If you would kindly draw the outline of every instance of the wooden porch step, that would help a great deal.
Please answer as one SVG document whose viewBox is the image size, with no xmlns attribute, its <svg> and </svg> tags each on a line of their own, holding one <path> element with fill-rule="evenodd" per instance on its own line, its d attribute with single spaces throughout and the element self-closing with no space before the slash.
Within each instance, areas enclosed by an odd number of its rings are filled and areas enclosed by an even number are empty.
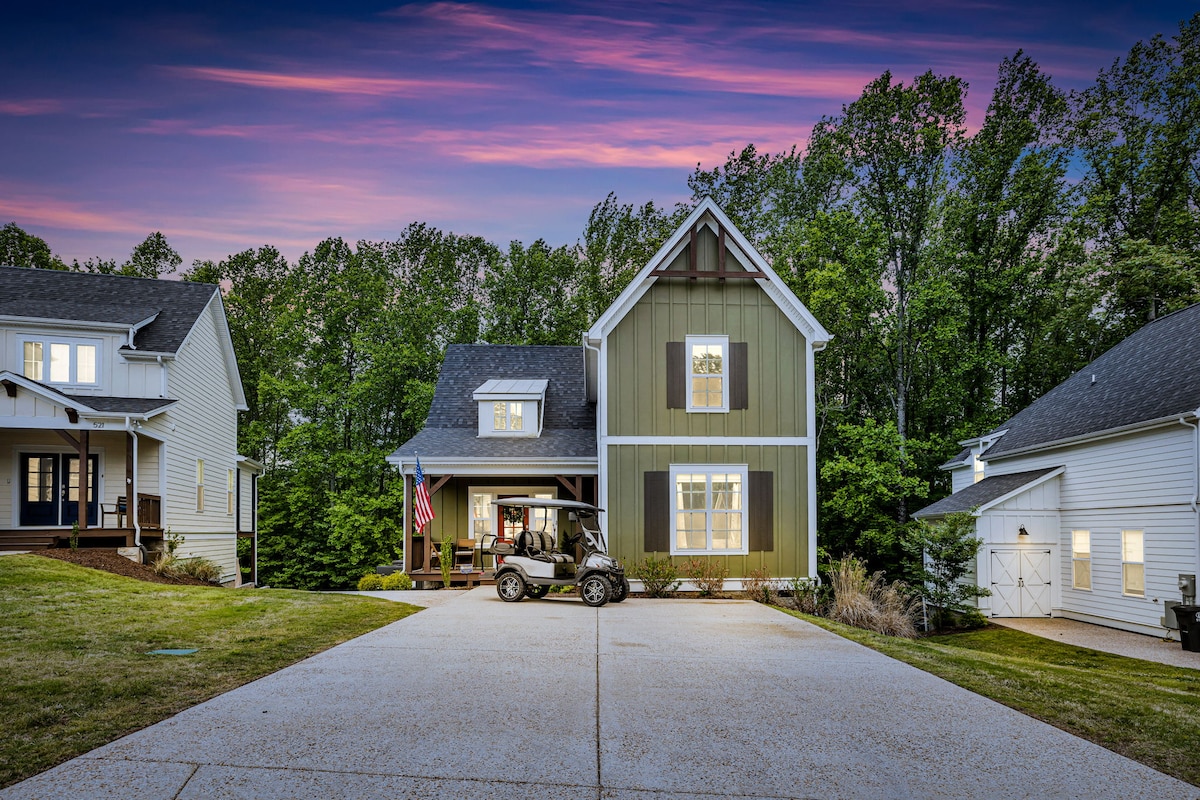
<svg viewBox="0 0 1200 800">
<path fill-rule="evenodd" d="M 58 536 L 53 532 L 0 532 L 0 551 L 11 551 L 54 548 L 57 544 Z"/>
</svg>

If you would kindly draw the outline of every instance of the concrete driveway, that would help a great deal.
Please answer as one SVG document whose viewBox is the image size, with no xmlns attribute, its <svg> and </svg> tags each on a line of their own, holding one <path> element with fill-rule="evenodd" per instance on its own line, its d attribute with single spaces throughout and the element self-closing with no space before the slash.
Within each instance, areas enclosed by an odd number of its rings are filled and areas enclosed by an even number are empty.
<svg viewBox="0 0 1200 800">
<path fill-rule="evenodd" d="M 639 600 L 592 610 L 573 598 L 502 604 L 491 589 L 483 587 L 233 691 L 0 793 L 3 798 L 80 796 L 91 798 L 499 798 L 661 800 L 713 797 L 766 798 L 1198 798 L 1199 790 L 784 614 L 746 601 Z"/>
</svg>

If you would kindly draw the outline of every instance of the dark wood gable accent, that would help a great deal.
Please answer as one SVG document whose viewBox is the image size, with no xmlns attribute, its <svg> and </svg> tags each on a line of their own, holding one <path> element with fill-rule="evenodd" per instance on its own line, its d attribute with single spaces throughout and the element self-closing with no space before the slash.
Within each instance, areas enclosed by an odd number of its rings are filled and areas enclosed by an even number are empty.
<svg viewBox="0 0 1200 800">
<path fill-rule="evenodd" d="M 687 408 L 687 369 L 686 347 L 684 342 L 666 342 L 666 363 L 667 375 L 666 384 L 667 408 Z"/>
<path fill-rule="evenodd" d="M 750 471 L 748 476 L 749 480 L 748 495 L 748 549 L 752 552 L 773 551 L 773 521 L 774 517 L 773 500 L 773 471 Z"/>
<path fill-rule="evenodd" d="M 646 471 L 644 475 L 643 499 L 644 505 L 644 551 L 649 552 L 670 552 L 670 532 L 671 496 L 668 471 Z"/>
<path fill-rule="evenodd" d="M 688 251 L 688 269 L 670 269 L 663 267 L 653 270 L 650 274 L 655 277 L 686 278 L 693 280 L 700 278 L 716 278 L 723 282 L 727 278 L 741 279 L 765 278 L 766 274 L 756 269 L 726 270 L 726 229 L 718 224 L 718 265 L 716 270 L 702 270 L 698 268 L 697 238 L 695 226 L 689 232 L 689 239 L 686 247 Z"/>
</svg>

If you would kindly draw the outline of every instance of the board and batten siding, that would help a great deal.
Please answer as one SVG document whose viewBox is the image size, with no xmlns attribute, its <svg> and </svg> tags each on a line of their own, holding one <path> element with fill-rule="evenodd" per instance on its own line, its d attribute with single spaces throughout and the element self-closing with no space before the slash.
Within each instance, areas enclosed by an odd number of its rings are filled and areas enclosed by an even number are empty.
<svg viewBox="0 0 1200 800">
<path fill-rule="evenodd" d="M 218 332 L 219 300 L 215 298 L 201 315 L 169 368 L 170 394 L 179 401 L 167 411 L 145 424 L 149 432 L 165 441 L 163 525 L 186 538 L 181 552 L 189 551 L 189 538 L 197 536 L 195 547 L 203 549 L 206 557 L 218 563 L 227 579 L 237 575 L 235 516 L 227 513 L 227 469 L 237 469 L 237 413 L 228 371 Z M 196 507 L 196 459 L 205 461 L 205 507 L 201 513 Z M 140 491 L 155 493 L 158 488 L 143 485 Z"/>
<path fill-rule="evenodd" d="M 729 280 L 722 284 L 712 280 L 660 279 L 615 327 L 607 340 L 607 434 L 611 436 L 776 436 L 799 437 L 807 435 L 807 382 L 805 338 L 753 280 Z M 749 407 L 724 413 L 688 413 L 684 408 L 667 408 L 667 342 L 683 342 L 688 335 L 726 335 L 731 343 L 747 342 L 746 372 Z"/>
<path fill-rule="evenodd" d="M 815 574 L 815 565 L 808 562 L 808 448 L 799 446 L 731 445 L 689 445 L 649 444 L 608 446 L 609 496 L 620 500 L 608 505 L 605 522 L 613 555 L 629 565 L 650 557 L 667 558 L 669 551 L 646 551 L 645 511 L 646 503 L 644 473 L 668 471 L 672 464 L 747 464 L 749 472 L 771 472 L 773 481 L 772 550 L 752 551 L 746 555 L 716 555 L 704 557 L 728 567 L 730 579 L 746 578 L 751 570 L 765 568 L 776 578 L 806 577 Z M 676 556 L 671 558 L 678 566 L 687 562 L 690 556 Z M 747 507 L 747 518 L 755 512 Z"/>
<path fill-rule="evenodd" d="M 1197 571 L 1196 513 L 1191 506 L 1196 478 L 1194 430 L 1181 424 L 995 462 L 988 465 L 988 475 L 1065 465 L 1060 481 L 1057 581 L 1062 593 L 1055 606 L 1066 616 L 1094 619 L 1146 632 L 1159 632 L 1164 603 L 1178 602 L 1177 574 Z M 1145 598 L 1123 596 L 1121 578 L 1121 530 L 1144 530 Z M 1092 591 L 1073 589 L 1071 559 L 1072 530 L 1087 530 L 1091 533 Z"/>
</svg>

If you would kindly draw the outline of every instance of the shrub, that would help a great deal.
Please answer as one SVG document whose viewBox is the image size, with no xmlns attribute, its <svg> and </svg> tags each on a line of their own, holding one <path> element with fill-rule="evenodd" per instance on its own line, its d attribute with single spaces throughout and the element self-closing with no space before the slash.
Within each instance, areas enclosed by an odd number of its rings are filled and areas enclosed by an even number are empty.
<svg viewBox="0 0 1200 800">
<path fill-rule="evenodd" d="M 359 581 L 357 587 L 359 591 L 377 591 L 383 589 L 383 577 L 375 573 L 366 573 Z"/>
<path fill-rule="evenodd" d="M 971 630 L 984 627 L 988 624 L 988 620 L 980 610 L 976 608 L 968 608 L 958 613 L 956 621 L 956 625 L 961 628 Z"/>
<path fill-rule="evenodd" d="M 772 578 L 768 569 L 764 567 L 750 571 L 748 575 L 743 581 L 743 589 L 748 599 L 761 603 L 768 604 L 772 603 L 772 598 L 780 593 L 780 587 L 778 582 Z"/>
<path fill-rule="evenodd" d="M 157 574 L 171 576 L 175 574 L 176 559 L 172 553 L 168 552 L 158 552 L 150 564 L 151 569 Z"/>
<path fill-rule="evenodd" d="M 833 563 L 829 572 L 833 596 L 827 616 L 836 621 L 887 635 L 916 638 L 915 619 L 919 600 L 909 593 L 907 585 L 902 582 L 886 583 L 882 571 L 868 577 L 865 562 L 852 556 Z"/>
<path fill-rule="evenodd" d="M 454 540 L 449 534 L 445 534 L 441 540 L 439 550 L 439 567 L 442 577 L 444 588 L 449 588 L 451 584 L 451 578 L 453 554 L 454 550 Z"/>
<path fill-rule="evenodd" d="M 719 597 L 724 587 L 724 581 L 728 576 L 729 570 L 725 565 L 711 559 L 703 558 L 696 558 L 688 561 L 683 567 L 683 574 L 697 586 L 701 597 Z"/>
<path fill-rule="evenodd" d="M 221 569 L 216 563 L 208 559 L 200 557 L 177 559 L 174 569 L 176 574 L 187 575 L 211 583 L 219 583 L 221 576 Z"/>
<path fill-rule="evenodd" d="M 796 610 L 809 614 L 819 614 L 823 605 L 824 596 L 828 593 L 826 587 L 821 586 L 817 580 L 803 577 L 792 578 L 789 585 L 793 606 Z"/>
<path fill-rule="evenodd" d="M 933 612 L 931 620 L 935 628 L 942 628 L 958 614 L 972 608 L 968 602 L 980 597 L 990 596 L 990 590 L 979 586 L 970 578 L 983 540 L 975 536 L 975 518 L 967 511 L 947 515 L 936 524 L 920 523 L 905 546 L 915 563 L 915 577 L 919 589 Z"/>
<path fill-rule="evenodd" d="M 411 578 L 408 574 L 398 571 L 382 577 L 380 589 L 391 591 L 396 591 L 398 590 L 405 591 L 413 589 L 413 582 Z"/>
<path fill-rule="evenodd" d="M 632 576 L 642 581 L 646 597 L 657 598 L 668 597 L 673 595 L 680 585 L 676 568 L 670 558 L 657 559 L 652 557 L 635 565 L 630 571 Z"/>
</svg>

